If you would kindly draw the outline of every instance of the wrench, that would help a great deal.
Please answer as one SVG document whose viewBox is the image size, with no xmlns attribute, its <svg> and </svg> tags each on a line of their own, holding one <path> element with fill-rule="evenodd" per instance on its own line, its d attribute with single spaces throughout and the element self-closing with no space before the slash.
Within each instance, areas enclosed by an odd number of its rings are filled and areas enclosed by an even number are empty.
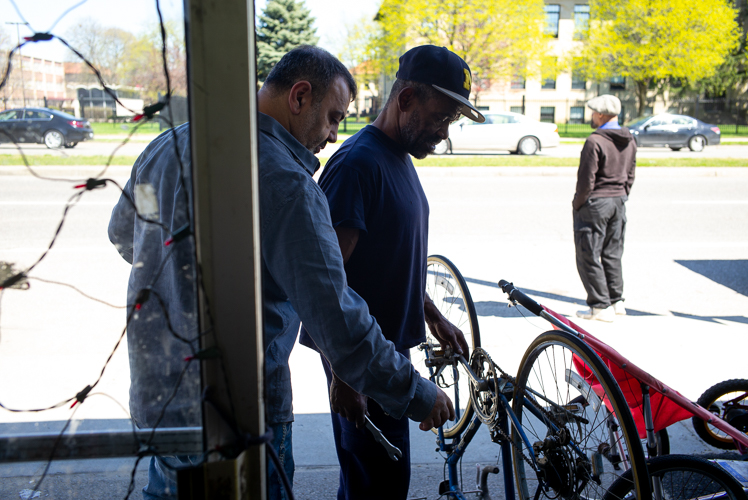
<svg viewBox="0 0 748 500">
<path fill-rule="evenodd" d="M 366 426 L 373 435 L 375 440 L 379 443 L 384 447 L 388 454 L 390 459 L 394 461 L 398 461 L 402 457 L 402 453 L 400 449 L 390 443 L 382 433 L 380 429 L 375 426 L 371 421 L 367 415 L 366 418 Z"/>
</svg>

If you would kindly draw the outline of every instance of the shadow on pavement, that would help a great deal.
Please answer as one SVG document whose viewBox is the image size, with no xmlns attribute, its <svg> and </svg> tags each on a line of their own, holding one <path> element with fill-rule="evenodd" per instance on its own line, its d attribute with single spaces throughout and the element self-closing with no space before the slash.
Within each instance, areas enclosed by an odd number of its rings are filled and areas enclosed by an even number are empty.
<svg viewBox="0 0 748 500">
<path fill-rule="evenodd" d="M 730 321 L 744 324 L 748 324 L 748 317 L 744 316 L 701 316 L 671 311 L 674 317 L 678 317 L 697 320 L 714 323 L 720 324 L 722 323 L 717 320 Z"/>
<path fill-rule="evenodd" d="M 699 274 L 717 283 L 727 287 L 743 295 L 748 296 L 748 260 L 676 260 L 675 262 L 694 272 Z"/>
<path fill-rule="evenodd" d="M 514 307 L 508 308 L 506 302 L 484 301 L 475 303 L 476 313 L 480 316 L 513 317 L 519 317 L 525 315 L 533 315 L 525 311 L 523 315 Z M 523 292 L 533 297 L 549 299 L 578 305 L 585 309 L 587 305 L 584 300 L 559 294 L 524 288 L 518 288 Z M 465 277 L 465 282 L 496 288 L 503 297 L 506 297 L 499 289 L 498 283 L 489 281 Z M 627 314 L 631 316 L 658 316 L 655 314 L 627 308 Z"/>
</svg>

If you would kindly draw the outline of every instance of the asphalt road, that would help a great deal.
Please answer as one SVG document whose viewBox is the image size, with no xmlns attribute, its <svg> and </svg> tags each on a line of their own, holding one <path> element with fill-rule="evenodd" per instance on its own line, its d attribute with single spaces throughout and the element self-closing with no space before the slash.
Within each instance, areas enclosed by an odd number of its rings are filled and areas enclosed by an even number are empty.
<svg viewBox="0 0 748 500">
<path fill-rule="evenodd" d="M 690 399 L 696 399 L 708 387 L 727 378 L 744 378 L 748 326 L 748 168 L 640 168 L 629 204 L 624 270 L 628 315 L 611 324 L 581 321 L 581 325 Z M 477 306 L 484 347 L 504 370 L 513 374 L 529 341 L 550 327 L 538 318 L 525 318 L 510 308 L 494 283 L 506 278 L 555 311 L 571 315 L 584 305 L 584 292 L 575 269 L 570 206 L 575 180 L 574 168 L 422 168 L 418 170 L 431 205 L 429 252 L 448 256 L 465 275 Z M 124 311 L 89 300 L 63 285 L 32 280 L 30 291 L 5 290 L 0 305 L 0 402 L 11 407 L 40 408 L 70 397 L 95 378 L 118 339 L 125 322 Z M 113 187 L 87 193 L 70 214 L 53 249 L 31 276 L 75 286 L 87 294 L 115 305 L 124 305 L 128 267 L 105 237 L 108 217 L 119 195 Z M 39 181 L 19 167 L 0 167 L 0 260 L 27 267 L 44 252 L 60 220 L 64 202 L 72 193 L 71 183 Z M 317 356 L 301 346 L 293 351 L 291 362 L 297 420 L 294 429 L 297 498 L 332 498 L 337 474 L 328 416 L 323 374 Z M 133 460 L 57 464 L 41 498 L 124 498 Z M 119 347 L 96 392 L 106 394 L 92 397 L 77 411 L 77 420 L 125 419 L 129 376 L 125 346 Z M 410 497 L 434 497 L 444 462 L 434 450 L 434 436 L 413 428 L 414 479 Z M 0 465 L 0 498 L 16 498 L 43 471 L 43 464 Z M 474 475 L 474 463 L 495 463 L 497 447 L 480 432 L 464 461 L 466 479 Z M 69 408 L 40 413 L 0 413 L 0 425 L 18 422 L 61 421 L 71 415 Z M 705 449 L 685 423 L 672 427 L 677 451 L 704 453 Z M 82 180 L 98 169 L 39 167 L 44 174 L 57 177 L 73 174 Z M 108 175 L 124 183 L 129 173 L 128 167 L 113 167 Z M 140 485 L 144 479 L 142 471 L 136 475 Z"/>
<path fill-rule="evenodd" d="M 81 142 L 76 147 L 71 149 L 51 150 L 40 144 L 28 144 L 23 146 L 24 155 L 47 155 L 63 157 L 88 156 L 94 155 L 107 156 L 113 153 L 124 140 L 124 136 L 111 136 L 108 138 L 96 139 L 92 141 Z M 693 152 L 686 148 L 676 152 L 666 148 L 640 148 L 638 156 L 644 158 L 748 158 L 748 147 L 724 143 L 717 146 L 707 146 L 703 152 Z M 562 144 L 558 147 L 545 149 L 539 152 L 537 156 L 546 157 L 579 157 L 583 145 L 581 141 L 573 144 Z M 138 156 L 154 136 L 140 136 L 136 135 L 126 144 L 116 151 L 118 155 L 127 156 Z M 17 154 L 17 149 L 12 143 L 0 143 L 0 154 Z M 343 141 L 339 139 L 337 143 L 328 145 L 319 155 L 323 157 L 329 157 Z M 510 155 L 506 152 L 498 154 L 505 155 Z M 457 157 L 465 155 L 453 155 Z"/>
</svg>

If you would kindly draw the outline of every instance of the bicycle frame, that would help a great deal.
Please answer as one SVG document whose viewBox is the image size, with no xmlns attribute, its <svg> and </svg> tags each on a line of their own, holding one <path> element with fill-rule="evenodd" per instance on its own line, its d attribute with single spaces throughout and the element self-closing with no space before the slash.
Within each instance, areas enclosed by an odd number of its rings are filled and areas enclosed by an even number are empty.
<svg viewBox="0 0 748 500">
<path fill-rule="evenodd" d="M 490 495 L 488 491 L 486 478 L 488 473 L 498 473 L 485 467 L 476 490 L 463 491 L 460 487 L 458 465 L 467 448 L 482 424 L 478 416 L 474 416 L 465 430 L 452 439 L 452 443 L 447 443 L 442 428 L 438 429 L 437 443 L 441 452 L 449 453 L 446 462 L 448 478 L 439 485 L 439 494 L 452 497 L 461 500 L 466 500 L 465 494 L 479 493 L 481 499 L 490 500 Z M 480 385 L 487 382 L 477 377 L 463 356 L 457 355 L 435 356 L 432 344 L 424 343 L 422 347 L 426 353 L 427 360 L 441 359 L 440 367 L 435 373 L 433 361 L 428 364 L 431 377 L 438 375 L 445 366 L 460 363 L 465 369 L 473 384 Z M 511 460 L 511 445 L 505 440 L 500 443 L 503 469 L 503 474 L 506 499 L 515 499 L 514 479 Z M 508 435 L 509 429 L 507 414 L 516 419 L 505 397 L 500 395 L 499 419 L 497 424 L 502 432 Z M 522 432 L 522 438 L 528 447 L 532 448 L 528 438 Z"/>
<path fill-rule="evenodd" d="M 458 465 L 467 448 L 482 424 L 480 419 L 476 414 L 462 433 L 453 438 L 451 443 L 447 444 L 442 427 L 439 428 L 437 442 L 441 451 L 449 454 L 446 463 L 449 478 L 440 484 L 439 494 L 453 497 L 460 500 L 466 500 L 465 494 L 478 493 L 480 499 L 491 500 L 487 485 L 487 474 L 499 472 L 488 467 L 483 469 L 476 490 L 462 491 L 460 487 Z M 448 365 L 455 366 L 458 362 L 465 369 L 473 384 L 479 387 L 484 386 L 487 382 L 476 375 L 469 364 L 462 355 L 450 355 L 436 356 L 432 344 L 424 343 L 421 347 L 426 351 L 427 363 L 431 377 L 437 376 Z M 505 436 L 509 435 L 509 420 L 517 431 L 533 462 L 537 461 L 533 449 L 533 444 L 529 440 L 504 394 L 499 393 L 498 419 L 494 424 Z M 502 460 L 505 498 L 516 499 L 510 441 L 504 439 L 499 442 Z M 547 421 L 546 417 L 529 405 L 528 410 L 541 421 Z M 576 453 L 584 457 L 584 452 L 572 443 Z M 533 392 L 533 395 L 550 404 L 556 404 Z M 558 430 L 552 422 L 547 423 Z M 440 367 L 434 372 L 435 365 Z"/>
</svg>

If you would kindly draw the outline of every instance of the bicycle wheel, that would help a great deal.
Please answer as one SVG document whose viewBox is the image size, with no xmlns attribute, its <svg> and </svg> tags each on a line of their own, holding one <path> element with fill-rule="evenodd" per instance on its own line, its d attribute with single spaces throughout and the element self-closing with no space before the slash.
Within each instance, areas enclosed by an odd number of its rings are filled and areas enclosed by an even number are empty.
<svg viewBox="0 0 748 500">
<path fill-rule="evenodd" d="M 670 455 L 647 460 L 648 469 L 655 494 L 654 498 L 661 498 L 665 500 L 679 500 L 696 499 L 703 500 L 716 499 L 745 500 L 747 497 L 740 483 L 722 468 L 714 463 L 698 457 L 683 455 Z M 611 486 L 604 500 L 618 500 L 622 499 L 631 500 L 638 498 L 630 487 L 632 483 L 628 471 Z"/>
<path fill-rule="evenodd" d="M 537 500 L 542 497 L 572 499 L 601 499 L 608 488 L 628 470 L 632 471 L 631 488 L 647 499 L 650 491 L 643 449 L 634 422 L 623 395 L 610 372 L 594 351 L 581 340 L 565 332 L 549 331 L 535 339 L 526 352 L 520 365 L 512 406 L 517 421 L 512 430 L 514 471 L 520 500 Z M 522 440 L 522 432 L 528 438 L 529 445 Z"/>
<path fill-rule="evenodd" d="M 748 379 L 731 379 L 714 385 L 702 394 L 697 401 L 699 405 L 726 421 L 743 432 L 748 432 Z M 732 438 L 722 431 L 702 420 L 694 415 L 692 422 L 695 431 L 706 443 L 721 449 L 735 449 L 735 444 Z"/>
<path fill-rule="evenodd" d="M 462 331 L 471 350 L 480 346 L 480 337 L 477 316 L 471 296 L 464 279 L 452 262 L 442 256 L 432 254 L 427 261 L 426 292 L 444 317 Z M 459 367 L 447 366 L 434 382 L 451 398 L 455 409 L 456 418 L 442 426 L 446 438 L 456 437 L 469 422 L 474 412 L 470 403 L 469 378 L 460 364 Z M 417 370 L 424 376 L 429 376 L 429 370 L 425 364 L 425 353 L 415 347 L 411 352 L 411 359 Z M 431 334 L 427 325 L 426 330 L 427 341 L 438 347 L 440 343 Z M 467 361 L 471 353 L 463 353 Z"/>
</svg>

